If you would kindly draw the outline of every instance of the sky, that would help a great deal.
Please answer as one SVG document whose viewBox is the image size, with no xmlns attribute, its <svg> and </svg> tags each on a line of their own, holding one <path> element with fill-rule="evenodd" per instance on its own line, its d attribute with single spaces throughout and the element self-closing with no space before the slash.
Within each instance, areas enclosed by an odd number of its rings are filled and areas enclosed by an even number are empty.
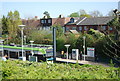
<svg viewBox="0 0 120 81">
<path fill-rule="evenodd" d="M 43 1 L 29 0 L 30 1 L 26 0 L 17 1 L 13 0 L 5 0 L 1 2 L 0 3 L 0 11 L 1 13 L 1 10 L 3 15 L 7 15 L 9 11 L 15 11 L 15 10 L 19 11 L 21 19 L 22 18 L 26 18 L 31 17 L 29 18 L 36 16 L 38 16 L 38 18 L 42 18 L 44 15 L 43 16 L 44 11 L 48 11 L 49 12 L 51 17 L 53 18 L 57 17 L 61 14 L 66 17 L 72 13 L 74 12 L 78 12 L 80 9 L 84 9 L 87 13 L 91 13 L 89 12 L 96 10 L 100 11 L 103 15 L 107 15 L 109 11 L 114 10 L 112 9 L 117 9 L 118 7 L 118 2 L 117 0 L 113 0 L 107 1 L 106 0 L 102 1 L 102 2 L 98 0 L 97 1 L 91 0 L 93 1 L 85 1 L 87 0 L 82 1 L 72 0 L 74 1 L 70 0 L 69 1 L 69 2 L 66 0 L 62 0 L 54 1 L 56 0 L 51 0 L 51 2 L 46 0 Z"/>
</svg>

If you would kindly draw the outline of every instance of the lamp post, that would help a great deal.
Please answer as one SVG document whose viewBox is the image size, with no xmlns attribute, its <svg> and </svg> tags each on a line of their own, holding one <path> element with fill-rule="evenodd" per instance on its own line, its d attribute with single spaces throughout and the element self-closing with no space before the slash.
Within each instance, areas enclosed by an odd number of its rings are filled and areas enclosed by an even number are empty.
<svg viewBox="0 0 120 81">
<path fill-rule="evenodd" d="M 24 43 L 26 46 L 26 34 L 24 37 Z"/>
<path fill-rule="evenodd" d="M 67 48 L 67 65 L 68 63 L 68 49 L 70 45 L 68 43 L 67 45 L 63 45 Z"/>
<path fill-rule="evenodd" d="M 83 37 L 83 43 L 84 55 L 84 62 L 85 60 L 85 41 L 86 37 L 84 35 Z"/>
<path fill-rule="evenodd" d="M 2 39 L 1 38 L 0 42 L 2 45 L 2 58 L 4 55 L 3 44 L 4 40 Z"/>
<path fill-rule="evenodd" d="M 35 41 L 30 41 L 31 45 L 32 52 L 31 50 L 32 53 L 32 57 L 33 55 L 33 42 Z"/>
<path fill-rule="evenodd" d="M 23 30 L 25 26 L 26 25 L 17 25 L 21 28 L 21 32 L 22 44 L 22 60 L 24 56 L 23 53 Z"/>
</svg>

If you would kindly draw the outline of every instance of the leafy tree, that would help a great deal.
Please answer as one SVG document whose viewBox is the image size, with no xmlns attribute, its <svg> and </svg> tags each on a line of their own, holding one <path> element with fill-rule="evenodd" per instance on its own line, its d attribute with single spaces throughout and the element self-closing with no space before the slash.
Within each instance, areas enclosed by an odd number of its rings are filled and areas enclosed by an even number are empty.
<svg viewBox="0 0 120 81">
<path fill-rule="evenodd" d="M 78 38 L 79 37 L 75 37 L 75 35 L 71 33 L 67 34 L 69 35 L 66 35 L 67 40 L 66 38 L 66 44 L 70 44 L 71 45 L 69 49 L 70 51 L 71 52 L 73 48 L 76 48 L 76 42 Z"/>
<path fill-rule="evenodd" d="M 34 30 L 34 32 L 33 30 L 28 38 L 28 42 L 31 40 L 36 41 L 33 43 L 40 44 L 52 44 L 52 33 L 48 32 L 50 31 L 40 30 Z"/>
<path fill-rule="evenodd" d="M 47 15 L 47 18 L 50 18 L 50 13 L 49 15 L 48 11 L 46 11 L 43 13 L 46 17 Z"/>
<path fill-rule="evenodd" d="M 72 13 L 68 16 L 71 17 L 79 17 L 79 13 L 77 12 L 73 12 L 75 13 Z"/>
<path fill-rule="evenodd" d="M 101 39 L 98 41 L 97 41 L 96 45 L 97 51 L 96 49 L 97 53 L 97 56 L 98 54 L 101 58 L 102 56 L 102 60 L 105 56 L 106 58 L 104 59 L 108 61 L 106 62 L 109 62 L 111 58 L 112 59 L 114 63 L 115 61 L 118 65 L 120 62 L 120 54 L 119 56 L 120 52 L 119 50 L 120 48 L 120 40 L 118 40 L 119 38 L 119 34 L 118 34 L 120 26 L 119 27 L 120 24 L 117 17 L 115 18 L 110 22 L 108 24 L 111 28 L 112 26 L 114 30 L 114 34 L 106 34 L 106 36 L 105 36 Z"/>
<path fill-rule="evenodd" d="M 75 12 L 69 15 L 71 16 L 68 17 L 90 17 L 92 16 L 88 14 L 85 12 L 86 11 L 81 9 L 79 12 Z"/>
<path fill-rule="evenodd" d="M 8 29 L 7 22 L 7 18 L 4 16 L 3 15 L 2 22 L 2 28 L 3 32 L 2 30 L 2 35 L 7 34 L 8 34 Z"/>
<path fill-rule="evenodd" d="M 18 25 L 22 24 L 20 17 L 20 15 L 18 11 L 13 11 L 15 12 L 10 11 L 9 13 L 8 11 L 7 19 L 7 23 L 6 21 L 8 28 L 7 26 L 8 29 L 9 37 L 13 38 L 11 39 L 10 40 L 10 41 L 15 43 L 18 42 L 16 39 L 19 39 L 20 33 L 20 27 L 19 29 Z"/>
<path fill-rule="evenodd" d="M 2 23 L 0 23 L 0 37 L 2 36 Z M 0 18 L 0 22 L 2 21 Z"/>
<path fill-rule="evenodd" d="M 88 32 L 88 34 L 93 35 L 96 39 L 100 39 L 98 38 L 105 36 L 104 34 L 99 31 L 92 29 L 91 28 Z"/>
<path fill-rule="evenodd" d="M 80 12 L 80 17 L 91 17 L 91 15 L 87 14 L 86 11 L 81 9 Z"/>
<path fill-rule="evenodd" d="M 80 49 L 78 50 L 83 50 L 83 40 L 84 42 L 83 37 L 84 36 L 86 37 L 85 41 L 86 43 L 85 47 L 90 47 L 94 47 L 94 46 L 96 42 L 96 41 L 95 37 L 89 34 L 83 34 L 83 35 L 81 34 L 77 40 L 76 43 L 76 48 Z M 86 49 L 87 49 L 88 48 L 86 48 Z"/>
<path fill-rule="evenodd" d="M 65 35 L 63 33 L 61 36 L 57 37 L 56 44 L 57 48 L 56 46 L 57 50 L 57 52 L 61 52 L 63 49 L 65 51 L 66 48 L 64 46 L 66 42 L 66 40 L 67 40 Z"/>
<path fill-rule="evenodd" d="M 107 16 L 115 16 L 114 12 L 112 11 L 114 10 L 112 10 L 108 12 Z"/>
<path fill-rule="evenodd" d="M 100 11 L 96 10 L 91 12 L 90 11 L 90 15 L 93 17 L 102 17 L 103 15 Z"/>
<path fill-rule="evenodd" d="M 87 14 L 85 10 L 81 9 L 80 9 L 79 13 L 80 11 L 80 15 L 82 15 Z"/>
<path fill-rule="evenodd" d="M 56 33 L 57 37 L 61 36 L 63 34 L 63 30 L 62 26 L 58 25 L 60 24 L 55 24 L 51 27 L 55 27 L 56 29 Z"/>
<path fill-rule="evenodd" d="M 88 14 L 83 14 L 79 16 L 81 17 L 85 17 L 90 18 L 92 16 Z"/>
</svg>

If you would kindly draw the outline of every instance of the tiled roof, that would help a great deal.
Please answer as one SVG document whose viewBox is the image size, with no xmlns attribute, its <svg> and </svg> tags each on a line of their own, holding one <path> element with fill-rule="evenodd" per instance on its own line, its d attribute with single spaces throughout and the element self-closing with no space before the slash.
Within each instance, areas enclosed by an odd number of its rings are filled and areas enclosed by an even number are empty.
<svg viewBox="0 0 120 81">
<path fill-rule="evenodd" d="M 81 22 L 77 25 L 105 25 L 113 19 L 113 17 L 94 17 L 90 18 L 88 18 L 84 19 L 82 22 L 78 21 Z"/>
<path fill-rule="evenodd" d="M 71 17 L 74 18 L 76 21 L 73 23 L 70 22 L 70 21 L 65 24 L 67 25 L 76 24 L 80 21 L 86 17 Z"/>
<path fill-rule="evenodd" d="M 22 24 L 26 25 L 27 26 L 35 27 L 39 27 L 40 25 L 40 20 L 35 20 L 31 19 L 33 20 L 22 20 Z"/>
<path fill-rule="evenodd" d="M 66 17 L 68 18 L 52 18 L 52 25 L 57 24 L 61 25 L 62 26 L 63 26 L 68 22 L 70 21 L 70 17 Z"/>
</svg>

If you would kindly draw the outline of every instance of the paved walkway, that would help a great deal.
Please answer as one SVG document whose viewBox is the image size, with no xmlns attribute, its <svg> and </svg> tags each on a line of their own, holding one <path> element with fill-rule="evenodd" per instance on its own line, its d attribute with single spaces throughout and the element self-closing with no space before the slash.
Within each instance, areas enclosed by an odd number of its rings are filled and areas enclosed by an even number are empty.
<svg viewBox="0 0 120 81">
<path fill-rule="evenodd" d="M 66 60 L 68 59 L 56 58 L 56 61 L 67 62 L 71 63 L 75 63 L 78 62 L 79 64 L 83 64 L 96 65 L 100 65 L 104 66 L 109 67 L 109 65 L 101 63 L 94 62 L 90 61 L 78 60 L 79 61 L 75 60 L 71 60 L 71 59 Z"/>
</svg>

